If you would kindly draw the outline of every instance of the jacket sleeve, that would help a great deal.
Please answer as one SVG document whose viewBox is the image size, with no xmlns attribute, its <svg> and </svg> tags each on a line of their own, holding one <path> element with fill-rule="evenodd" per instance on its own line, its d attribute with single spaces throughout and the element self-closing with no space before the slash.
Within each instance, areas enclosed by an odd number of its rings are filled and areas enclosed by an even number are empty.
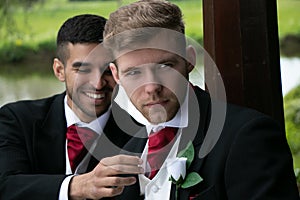
<svg viewBox="0 0 300 200">
<path fill-rule="evenodd" d="M 263 200 L 267 199 L 278 200 L 294 200 L 299 199 L 298 189 L 297 191 L 295 176 L 293 170 L 293 162 L 290 150 L 286 140 L 285 133 L 272 119 L 262 115 L 258 117 L 257 116 L 247 121 L 237 130 L 237 134 L 233 139 L 228 155 L 225 168 L 225 186 L 227 190 L 228 199 L 234 200 L 245 199 L 250 200 L 259 199 Z"/>
<path fill-rule="evenodd" d="M 62 181 L 67 176 L 62 173 L 52 174 L 42 174 L 35 170 L 35 162 L 32 146 L 32 133 L 24 132 L 22 128 L 24 126 L 24 122 L 20 123 L 20 118 L 24 117 L 22 109 L 15 113 L 12 108 L 13 107 L 5 106 L 0 109 L 0 199 L 6 200 L 15 199 L 13 200 L 24 199 L 29 199 L 34 200 L 40 199 L 53 200 L 58 199 L 58 195 Z M 16 113 L 21 113 L 21 117 L 16 115 Z M 27 126 L 32 126 L 32 124 L 27 124 Z"/>
</svg>

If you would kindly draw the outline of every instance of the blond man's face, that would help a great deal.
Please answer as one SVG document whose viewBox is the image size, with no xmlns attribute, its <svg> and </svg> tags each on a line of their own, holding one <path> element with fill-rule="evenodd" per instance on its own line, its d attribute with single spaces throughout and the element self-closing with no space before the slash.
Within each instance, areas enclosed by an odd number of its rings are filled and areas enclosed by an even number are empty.
<svg viewBox="0 0 300 200">
<path fill-rule="evenodd" d="M 156 49 L 139 49 L 127 53 L 117 58 L 116 63 L 118 65 L 110 65 L 115 79 L 118 83 L 122 85 L 131 101 L 134 105 L 143 115 L 147 120 L 154 124 L 156 124 L 171 120 L 177 112 L 185 96 L 186 92 L 189 69 L 186 61 L 181 57 L 173 53 L 167 51 Z"/>
</svg>

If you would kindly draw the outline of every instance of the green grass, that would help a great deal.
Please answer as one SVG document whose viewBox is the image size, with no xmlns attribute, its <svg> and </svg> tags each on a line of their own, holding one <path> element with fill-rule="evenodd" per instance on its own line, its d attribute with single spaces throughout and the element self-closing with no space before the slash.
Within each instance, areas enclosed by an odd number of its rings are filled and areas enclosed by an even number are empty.
<svg viewBox="0 0 300 200">
<path fill-rule="evenodd" d="M 51 0 L 42 5 L 38 5 L 34 7 L 31 11 L 25 14 L 19 11 L 15 14 L 17 25 L 20 29 L 24 31 L 24 42 L 32 41 L 30 42 L 35 43 L 48 39 L 55 39 L 57 32 L 59 28 L 66 19 L 75 15 L 80 14 L 88 13 L 93 14 L 98 14 L 108 18 L 109 13 L 117 8 L 117 4 L 115 1 L 79 2 L 71 2 L 65 1 Z M 25 16 L 26 21 L 27 22 L 23 21 Z"/>
<path fill-rule="evenodd" d="M 2 66 L 0 70 L 2 72 L 10 71 L 12 67 L 11 66 L 19 62 L 19 65 L 24 65 L 23 60 L 42 51 L 55 52 L 55 41 L 58 30 L 65 20 L 75 15 L 88 13 L 93 14 L 97 14 L 108 18 L 110 13 L 117 9 L 120 5 L 117 1 L 111 0 L 90 1 L 84 2 L 77 1 L 77 2 L 65 0 L 48 0 L 43 4 L 38 4 L 26 12 L 19 8 L 13 8 L 13 19 L 15 20 L 17 29 L 14 33 L 4 37 L 0 30 L 0 60 L 8 65 Z M 186 34 L 201 43 L 202 41 L 203 30 L 202 26 L 202 6 L 200 0 L 186 0 L 184 1 L 175 1 L 183 11 L 185 24 L 186 24 Z M 135 0 L 126 0 L 122 1 L 123 6 Z M 28 63 L 29 61 L 24 61 Z"/>
<path fill-rule="evenodd" d="M 294 154 L 293 157 L 294 164 L 294 168 L 300 168 L 300 153 L 296 154 Z"/>
<path fill-rule="evenodd" d="M 277 0 L 278 16 L 279 35 L 282 39 L 286 34 L 296 34 L 300 35 L 300 14 L 299 10 L 300 6 L 300 1 L 298 0 Z"/>
<path fill-rule="evenodd" d="M 102 0 L 82 2 L 77 2 L 65 0 L 48 0 L 43 4 L 38 4 L 25 13 L 19 8 L 13 8 L 12 16 L 16 23 L 17 30 L 15 31 L 15 35 L 12 34 L 5 37 L 1 33 L 0 36 L 0 59 L 2 62 L 1 73 L 13 73 L 27 69 L 39 72 L 48 71 L 48 66 L 51 65 L 51 61 L 42 62 L 46 69 L 42 69 L 39 63 L 32 63 L 40 60 L 32 57 L 39 57 L 46 56 L 47 59 L 53 56 L 55 51 L 55 40 L 59 28 L 65 20 L 75 15 L 87 13 L 100 15 L 108 18 L 110 13 L 117 9 L 120 6 L 118 2 L 113 0 Z M 175 1 L 183 11 L 184 19 L 186 26 L 186 34 L 201 43 L 202 40 L 202 6 L 200 0 L 186 0 L 184 1 Z M 135 0 L 123 0 L 122 5 L 127 4 Z M 49 53 L 47 57 L 47 53 L 42 53 L 46 51 Z"/>
<path fill-rule="evenodd" d="M 62 23 L 69 17 L 79 14 L 87 13 L 98 14 L 108 18 L 110 12 L 114 11 L 120 6 L 117 1 L 111 0 L 90 1 L 84 2 L 71 2 L 67 0 L 47 0 L 43 5 L 39 4 L 35 6 L 25 14 L 19 9 L 14 9 L 13 15 L 20 32 L 20 37 L 14 38 L 10 42 L 16 43 L 20 45 L 26 44 L 28 46 L 37 47 L 39 43 L 49 40 L 54 41 L 58 30 Z M 300 15 L 298 11 L 300 4 L 300 0 L 277 0 L 278 12 L 279 35 L 282 39 L 286 34 L 300 34 Z M 182 9 L 184 16 L 184 20 L 186 24 L 186 29 L 187 35 L 192 37 L 198 41 L 201 41 L 203 33 L 202 12 L 202 0 L 185 0 L 183 1 L 173 1 Z M 7 38 L 0 38 L 0 46 L 8 42 Z M 135 1 L 133 0 L 124 0 L 122 4 L 126 4 Z"/>
<path fill-rule="evenodd" d="M 54 39 L 61 24 L 68 18 L 77 14 L 89 13 L 98 14 L 108 18 L 110 13 L 119 7 L 118 1 L 108 0 L 81 2 L 70 2 L 66 0 L 48 0 L 42 5 L 38 4 L 25 15 L 20 9 L 15 9 L 13 15 L 21 32 L 23 42 L 36 43 L 45 40 Z M 298 11 L 300 4 L 300 0 L 277 0 L 278 14 L 279 34 L 280 38 L 287 34 L 300 34 L 300 15 Z M 187 34 L 198 38 L 202 38 L 203 29 L 202 24 L 202 0 L 185 0 L 183 1 L 173 1 L 179 5 L 183 12 L 186 24 Z M 134 0 L 124 0 L 122 4 L 126 4 Z M 1 38 L 0 45 L 6 41 L 5 38 Z"/>
<path fill-rule="evenodd" d="M 107 18 L 109 17 L 109 13 L 117 9 L 119 5 L 118 5 L 117 1 L 100 1 L 78 2 L 70 2 L 66 0 L 62 1 L 56 0 L 48 0 L 42 5 L 36 5 L 35 7 L 25 14 L 20 9 L 15 11 L 14 16 L 17 26 L 21 32 L 21 37 L 18 39 L 13 39 L 19 44 L 28 43 L 33 46 L 42 41 L 47 40 L 54 40 L 58 30 L 62 23 L 68 18 L 78 14 L 88 13 L 101 15 Z M 175 2 L 180 6 L 183 11 L 186 24 L 186 31 L 188 35 L 197 37 L 197 39 L 202 38 L 202 12 L 201 1 L 197 0 L 188 0 L 182 1 Z M 0 45 L 7 41 L 4 38 L 0 40 Z M 134 1 L 123 1 L 123 4 L 126 4 Z"/>
</svg>

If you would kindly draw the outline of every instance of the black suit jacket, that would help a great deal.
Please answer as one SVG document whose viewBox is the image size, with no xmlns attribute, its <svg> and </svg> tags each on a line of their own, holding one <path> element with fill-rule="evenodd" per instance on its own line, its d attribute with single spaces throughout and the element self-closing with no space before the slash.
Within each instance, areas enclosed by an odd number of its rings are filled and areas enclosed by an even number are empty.
<svg viewBox="0 0 300 200">
<path fill-rule="evenodd" d="M 16 200 L 20 199 L 41 200 L 57 200 L 61 184 L 65 177 L 66 161 L 65 152 L 66 130 L 66 121 L 64 111 L 64 99 L 65 93 L 39 100 L 29 101 L 22 101 L 3 106 L 0 110 L 0 200 Z M 104 130 L 107 135 L 103 141 L 111 141 L 120 146 L 130 138 L 126 135 L 123 136 L 111 116 Z M 97 159 L 92 158 L 88 169 L 91 170 L 99 162 L 96 160 L 101 158 L 100 145 L 96 154 Z M 105 155 L 115 155 L 116 153 L 112 151 Z M 104 143 L 107 145 L 111 143 L 103 142 Z"/>
<path fill-rule="evenodd" d="M 253 110 L 231 105 L 224 104 L 220 102 L 214 102 L 215 108 L 220 109 L 226 105 L 226 112 L 224 125 L 219 135 L 218 135 L 215 122 L 220 123 L 216 120 L 223 118 L 220 115 L 212 119 L 211 99 L 207 93 L 198 88 L 194 88 L 191 93 L 195 92 L 195 98 L 190 98 L 189 103 L 189 124 L 187 128 L 183 129 L 182 139 L 180 143 L 180 150 L 184 148 L 189 140 L 193 141 L 196 155 L 192 164 L 187 173 L 194 171 L 199 173 L 204 180 L 192 188 L 182 189 L 179 190 L 179 200 L 188 200 L 190 196 L 194 196 L 194 199 L 205 200 L 239 200 L 243 199 L 248 200 L 298 200 L 299 196 L 293 171 L 293 165 L 291 153 L 286 140 L 285 133 L 276 122 L 267 116 Z M 139 137 L 131 140 L 124 148 L 130 152 L 141 153 L 146 143 L 147 139 L 141 137 L 147 133 L 142 127 L 139 131 Z M 144 197 L 139 195 L 139 182 L 134 185 L 125 188 L 123 193 L 115 198 L 116 200 L 143 199 Z M 205 157 L 199 157 L 199 151 L 203 152 L 212 148 Z M 175 185 L 172 185 L 171 198 L 175 200 Z M 131 120 L 128 114 L 123 113 L 123 119 Z"/>
<path fill-rule="evenodd" d="M 200 184 L 188 189 L 179 189 L 179 199 L 183 200 L 188 199 L 191 194 L 197 195 L 195 199 L 228 199 L 232 200 L 249 199 L 299 199 L 292 167 L 292 158 L 285 137 L 284 133 L 272 119 L 255 111 L 234 106 L 227 105 L 226 119 L 223 130 L 217 143 L 209 154 L 203 158 L 196 156 L 189 170 L 198 172 L 204 179 Z M 63 108 L 64 93 L 50 98 L 36 101 L 24 101 L 7 105 L 0 109 L 0 199 L 53 199 L 57 199 L 61 183 L 65 177 L 65 139 L 66 125 Z M 183 131 L 185 138 L 181 141 L 180 148 L 184 147 L 189 140 L 193 140 L 195 152 L 199 152 L 201 147 L 209 147 L 211 143 L 202 144 L 209 126 L 211 111 L 211 101 L 208 95 L 195 87 L 197 102 L 190 103 L 189 112 L 193 114 L 189 119 L 189 127 Z M 126 146 L 127 152 L 141 153 L 147 140 L 145 136 L 145 128 L 138 126 L 130 126 L 130 132 L 139 132 L 140 138 L 132 138 Z M 126 188 L 123 193 L 114 199 L 143 199 L 139 194 L 139 183 Z M 117 108 L 117 116 L 125 123 L 132 121 L 127 114 Z M 112 140 L 122 146 L 128 138 L 123 139 L 117 134 L 112 134 Z M 121 131 L 114 125 L 109 127 L 108 133 Z M 173 184 L 170 199 L 174 199 L 175 190 Z M 97 164 L 97 160 L 93 159 L 90 169 Z M 193 134 L 196 127 L 197 132 Z"/>
</svg>

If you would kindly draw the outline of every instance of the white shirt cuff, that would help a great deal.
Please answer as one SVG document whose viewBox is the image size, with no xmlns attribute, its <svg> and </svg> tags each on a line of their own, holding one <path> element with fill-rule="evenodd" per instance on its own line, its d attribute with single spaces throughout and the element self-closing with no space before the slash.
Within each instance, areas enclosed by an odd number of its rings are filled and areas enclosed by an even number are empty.
<svg viewBox="0 0 300 200">
<path fill-rule="evenodd" d="M 57 200 L 68 200 L 68 192 L 70 181 L 75 175 L 69 175 L 71 176 L 67 176 L 63 181 L 61 185 L 59 195 L 59 199 Z"/>
</svg>

